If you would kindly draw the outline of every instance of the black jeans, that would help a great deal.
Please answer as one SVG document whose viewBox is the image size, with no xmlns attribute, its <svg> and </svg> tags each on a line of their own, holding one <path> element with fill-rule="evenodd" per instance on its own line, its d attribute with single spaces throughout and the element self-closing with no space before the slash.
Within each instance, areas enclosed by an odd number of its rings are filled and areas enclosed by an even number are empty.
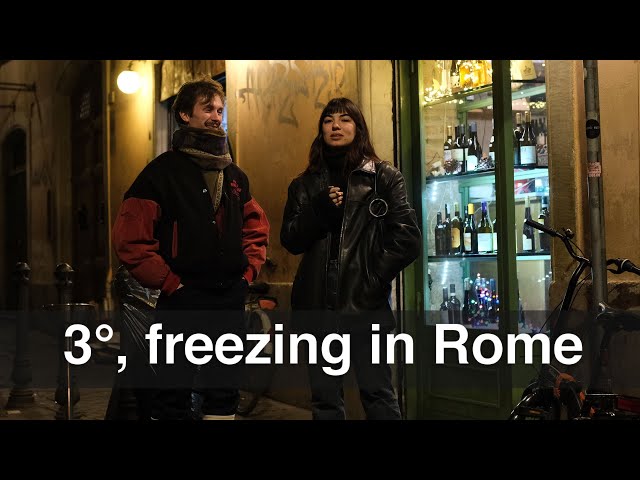
<svg viewBox="0 0 640 480">
<path fill-rule="evenodd" d="M 380 364 L 372 364 L 371 335 L 366 333 L 351 333 L 350 338 L 350 369 L 354 369 L 359 391 L 360 400 L 368 420 L 401 420 L 401 415 L 399 406 L 392 382 L 392 373 L 389 365 L 386 361 L 382 353 Z M 343 376 L 332 376 L 323 371 L 323 366 L 337 371 L 341 364 L 333 365 L 326 361 L 321 353 L 321 347 L 324 336 L 317 335 L 318 350 L 317 363 L 308 362 L 308 370 L 311 392 L 312 419 L 317 420 L 345 420 Z M 330 347 L 331 354 L 335 358 L 340 358 L 341 353 L 341 344 L 335 340 Z M 386 335 L 389 331 L 380 331 L 380 352 L 384 352 Z M 329 315 L 338 315 L 333 312 L 328 312 Z"/>
<path fill-rule="evenodd" d="M 162 323 L 162 333 L 165 340 L 168 334 L 183 335 L 183 341 L 175 344 L 173 363 L 166 354 L 166 340 L 158 343 L 158 369 L 157 384 L 151 395 L 151 417 L 161 419 L 198 419 L 203 415 L 234 415 L 239 399 L 238 388 L 241 384 L 243 372 L 243 359 L 235 365 L 225 365 L 216 360 L 215 349 L 216 340 L 223 334 L 235 334 L 244 342 L 246 330 L 244 312 L 247 284 L 242 278 L 232 287 L 222 290 L 203 290 L 184 286 L 169 296 L 161 295 L 156 305 L 157 321 Z M 210 354 L 212 359 L 201 365 L 196 365 L 185 355 L 185 346 L 189 336 L 202 333 L 211 339 L 212 351 L 192 353 L 196 359 Z M 202 341 L 196 341 L 193 346 L 203 346 Z M 225 356 L 232 357 L 236 352 L 227 352 Z"/>
</svg>

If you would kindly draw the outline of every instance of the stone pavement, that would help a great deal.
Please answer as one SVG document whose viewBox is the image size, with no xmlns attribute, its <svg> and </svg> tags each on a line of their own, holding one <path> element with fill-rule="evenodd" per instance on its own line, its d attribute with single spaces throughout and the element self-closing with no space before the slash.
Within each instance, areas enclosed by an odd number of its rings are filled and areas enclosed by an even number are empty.
<svg viewBox="0 0 640 480">
<path fill-rule="evenodd" d="M 44 389 L 36 392 L 34 404 L 26 408 L 7 410 L 0 409 L 0 420 L 54 420 L 58 407 L 54 400 L 55 389 Z M 250 415 L 246 417 L 237 416 L 237 420 L 311 420 L 311 411 L 268 398 L 263 397 Z M 82 420 L 104 420 L 111 392 L 111 388 L 80 388 L 80 400 L 75 407 L 75 414 Z M 0 400 L 4 406 L 9 396 L 10 389 L 0 389 Z"/>
<path fill-rule="evenodd" d="M 34 394 L 34 403 L 27 408 L 5 409 L 13 383 L 11 379 L 16 353 L 16 336 L 14 319 L 4 316 L 0 313 L 0 420 L 54 420 L 58 407 L 54 400 L 58 377 L 60 373 L 59 348 L 57 340 L 51 335 L 36 328 L 31 328 L 29 334 L 29 358 L 32 390 Z M 104 420 L 112 390 L 117 366 L 114 359 L 119 350 L 118 341 L 107 344 L 92 344 L 92 356 L 88 363 L 74 369 L 74 373 L 80 393 L 80 399 L 75 406 L 75 414 L 82 420 Z M 311 411 L 264 397 L 249 416 L 236 418 L 248 420 L 311 420 Z"/>
</svg>

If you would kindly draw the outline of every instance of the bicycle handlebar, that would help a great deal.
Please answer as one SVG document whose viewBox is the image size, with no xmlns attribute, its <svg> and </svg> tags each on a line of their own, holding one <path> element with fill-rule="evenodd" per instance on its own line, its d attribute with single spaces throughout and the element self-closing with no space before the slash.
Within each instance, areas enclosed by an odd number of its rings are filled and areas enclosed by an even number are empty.
<svg viewBox="0 0 640 480">
<path fill-rule="evenodd" d="M 582 261 L 590 265 L 590 261 L 587 259 L 576 254 L 570 242 L 570 235 L 572 235 L 570 231 L 566 230 L 567 234 L 564 234 L 528 218 L 525 223 L 530 226 L 562 240 L 571 256 L 578 261 Z M 608 259 L 606 263 L 608 265 L 615 265 L 618 269 L 606 269 L 615 274 L 621 274 L 625 272 L 633 273 L 640 276 L 640 268 L 637 266 L 629 259 L 615 258 L 617 259 Z"/>
<path fill-rule="evenodd" d="M 625 272 L 629 272 L 640 276 L 640 268 L 636 266 L 633 262 L 628 259 L 617 258 L 615 259 L 607 259 L 607 266 L 612 265 L 617 265 L 617 270 L 607 268 L 607 270 L 615 274 L 620 274 Z"/>
<path fill-rule="evenodd" d="M 530 219 L 526 219 L 525 223 L 530 226 L 546 233 L 552 236 L 556 237 L 563 238 L 563 235 L 556 231 L 544 225 L 534 221 Z"/>
<path fill-rule="evenodd" d="M 563 242 L 567 250 L 572 257 L 576 260 L 586 265 L 591 266 L 591 263 L 589 259 L 579 255 L 576 253 L 570 241 L 573 236 L 573 234 L 569 229 L 565 229 L 565 233 L 559 232 L 544 225 L 534 221 L 530 219 L 526 219 L 525 223 L 530 226 L 546 233 L 554 237 L 560 238 Z"/>
</svg>

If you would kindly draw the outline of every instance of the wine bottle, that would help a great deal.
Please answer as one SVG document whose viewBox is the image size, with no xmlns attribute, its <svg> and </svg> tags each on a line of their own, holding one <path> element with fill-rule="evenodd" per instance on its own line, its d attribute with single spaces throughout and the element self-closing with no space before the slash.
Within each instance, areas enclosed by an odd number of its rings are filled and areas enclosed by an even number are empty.
<svg viewBox="0 0 640 480">
<path fill-rule="evenodd" d="M 450 324 L 462 324 L 461 308 L 461 304 L 459 300 L 456 296 L 455 284 L 451 283 L 449 287 L 448 315 Z"/>
<path fill-rule="evenodd" d="M 463 143 L 464 135 L 464 127 L 461 125 L 457 125 L 455 128 L 455 138 L 451 152 L 451 157 L 452 161 L 455 165 L 455 168 L 452 169 L 452 173 L 460 173 L 463 171 L 464 161 L 464 147 Z"/>
<path fill-rule="evenodd" d="M 445 172 L 449 171 L 446 165 L 451 163 L 452 155 L 451 150 L 453 147 L 452 126 L 448 125 L 447 128 L 447 138 L 443 146 L 443 160 L 445 168 Z"/>
<path fill-rule="evenodd" d="M 475 171 L 477 168 L 479 160 L 482 158 L 482 148 L 479 143 L 477 137 L 477 122 L 471 122 L 469 126 L 470 133 L 468 141 L 467 151 L 466 158 L 466 171 L 469 172 Z"/>
<path fill-rule="evenodd" d="M 541 210 L 538 216 L 538 222 L 544 225 L 550 225 L 550 216 L 548 206 L 548 197 L 542 197 L 541 206 L 542 204 Z M 548 253 L 550 252 L 551 237 L 547 234 L 545 232 L 539 231 L 539 245 L 541 252 Z"/>
<path fill-rule="evenodd" d="M 525 123 L 524 128 L 520 142 L 520 161 L 521 165 L 534 165 L 537 163 L 536 138 L 531 122 L 531 115 L 530 111 L 525 111 Z"/>
<path fill-rule="evenodd" d="M 537 150 L 538 166 L 548 166 L 548 160 L 547 137 L 545 123 L 543 119 L 540 119 L 537 132 L 537 136 L 536 140 Z"/>
<path fill-rule="evenodd" d="M 459 254 L 463 252 L 461 248 L 462 230 L 462 225 L 460 217 L 459 205 L 456 201 L 454 204 L 454 216 L 451 220 L 451 229 L 450 252 L 452 254 Z"/>
<path fill-rule="evenodd" d="M 460 75 L 459 64 L 460 60 L 451 60 L 450 74 L 449 76 L 450 80 L 451 92 L 455 93 L 461 90 Z"/>
<path fill-rule="evenodd" d="M 493 124 L 494 121 L 492 119 L 492 134 L 490 138 L 489 145 L 489 152 L 488 157 L 489 155 L 491 165 L 495 168 L 495 150 L 494 146 L 495 138 L 495 128 Z"/>
<path fill-rule="evenodd" d="M 477 230 L 475 222 L 474 209 L 474 204 L 470 202 L 467 206 L 467 215 L 463 234 L 464 248 L 464 252 L 467 254 L 478 254 L 478 243 Z"/>
<path fill-rule="evenodd" d="M 448 303 L 449 299 L 448 288 L 444 286 L 443 291 L 443 299 L 440 305 L 440 323 L 449 323 L 449 317 L 448 313 L 449 305 Z"/>
<path fill-rule="evenodd" d="M 498 294 L 496 282 L 495 278 L 489 278 L 489 289 L 491 294 L 490 309 L 491 309 L 489 317 L 491 323 L 499 323 L 499 307 Z"/>
<path fill-rule="evenodd" d="M 523 252 L 535 252 L 535 235 L 534 233 L 535 229 L 526 223 L 526 220 L 531 220 L 531 211 L 529 199 L 528 195 L 525 199 L 525 216 L 522 231 L 522 236 L 523 242 L 522 246 Z"/>
<path fill-rule="evenodd" d="M 437 221 L 435 229 L 435 255 L 445 255 L 448 251 L 447 247 L 448 243 L 448 239 L 445 236 L 444 226 L 442 222 L 442 213 L 437 211 Z"/>
<path fill-rule="evenodd" d="M 517 112 L 516 115 L 516 126 L 513 133 L 514 149 L 514 166 L 521 166 L 521 152 L 520 147 L 521 143 L 521 139 L 523 132 L 521 113 Z"/>
<path fill-rule="evenodd" d="M 493 253 L 493 234 L 491 222 L 488 217 L 487 202 L 483 201 L 481 204 L 481 219 L 477 229 L 477 233 L 478 253 Z"/>
<path fill-rule="evenodd" d="M 476 300 L 475 292 L 472 288 L 473 284 L 470 278 L 466 277 L 463 281 L 464 289 L 464 298 L 462 308 L 462 318 L 463 324 L 468 325 L 472 324 L 475 317 L 477 313 L 477 298 Z"/>
<path fill-rule="evenodd" d="M 443 255 L 449 255 L 450 253 L 451 226 L 451 219 L 448 204 L 445 204 L 445 218 L 443 221 L 443 226 L 445 241 L 444 239 L 445 244 L 443 246 Z"/>
<path fill-rule="evenodd" d="M 492 223 L 493 240 L 492 247 L 493 245 L 493 250 L 496 254 L 498 251 L 498 236 L 497 229 L 498 231 L 497 220 L 497 216 L 496 219 L 494 219 Z"/>
</svg>

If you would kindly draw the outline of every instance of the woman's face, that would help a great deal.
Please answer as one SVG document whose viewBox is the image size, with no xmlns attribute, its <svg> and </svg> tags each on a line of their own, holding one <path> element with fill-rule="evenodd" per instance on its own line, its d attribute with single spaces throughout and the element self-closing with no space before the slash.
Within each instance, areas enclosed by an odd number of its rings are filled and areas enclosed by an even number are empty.
<svg viewBox="0 0 640 480">
<path fill-rule="evenodd" d="M 329 146 L 336 147 L 346 146 L 351 144 L 355 138 L 356 128 L 355 122 L 353 120 L 347 113 L 335 113 L 335 114 L 324 116 L 322 123 L 322 129 L 324 142 Z"/>
</svg>

